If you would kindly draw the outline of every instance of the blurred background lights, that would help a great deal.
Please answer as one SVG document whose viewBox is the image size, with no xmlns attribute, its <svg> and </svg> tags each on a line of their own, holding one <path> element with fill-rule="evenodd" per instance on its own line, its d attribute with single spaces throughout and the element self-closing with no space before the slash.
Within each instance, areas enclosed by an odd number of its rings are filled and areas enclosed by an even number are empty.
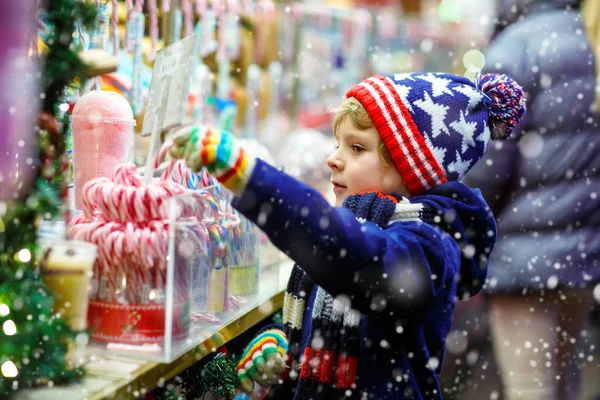
<svg viewBox="0 0 600 400">
<path fill-rule="evenodd" d="M 12 336 L 16 334 L 17 331 L 15 323 L 11 320 L 6 320 L 3 325 L 3 329 L 4 333 L 8 336 Z"/>
<path fill-rule="evenodd" d="M 31 259 L 31 251 L 30 253 L 29 249 L 23 248 L 25 249 L 21 249 L 18 253 L 18 257 L 21 262 L 26 263 L 30 261 Z"/>
<path fill-rule="evenodd" d="M 463 57 L 463 65 L 466 70 L 464 76 L 471 80 L 473 80 L 477 73 L 481 71 L 485 65 L 485 57 L 483 53 L 478 50 L 473 49 L 466 52 Z"/>
<path fill-rule="evenodd" d="M 1 370 L 2 375 L 6 378 L 13 378 L 17 376 L 18 374 L 18 370 L 16 366 L 13 362 L 9 360 L 3 363 L 0 370 Z"/>
<path fill-rule="evenodd" d="M 454 23 L 458 23 L 461 21 L 462 15 L 460 2 L 456 0 L 443 0 L 439 3 L 438 10 L 438 15 L 441 20 L 445 22 Z"/>
<path fill-rule="evenodd" d="M 8 315 L 10 313 L 10 309 L 9 309 L 8 305 L 4 304 L 0 304 L 0 317 L 4 317 Z"/>
</svg>

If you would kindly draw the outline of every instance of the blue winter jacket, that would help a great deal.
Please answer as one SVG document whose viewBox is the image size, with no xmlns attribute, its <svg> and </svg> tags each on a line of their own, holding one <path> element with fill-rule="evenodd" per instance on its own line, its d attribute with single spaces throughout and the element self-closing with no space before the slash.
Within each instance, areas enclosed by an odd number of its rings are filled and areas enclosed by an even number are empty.
<svg viewBox="0 0 600 400">
<path fill-rule="evenodd" d="M 486 72 L 506 73 L 522 85 L 527 95 L 527 113 L 513 134 L 513 138 L 495 146 L 490 145 L 484 157 L 469 172 L 463 181 L 465 185 L 480 188 L 497 218 L 499 238 L 491 258 L 486 291 L 493 293 L 521 293 L 524 289 L 537 290 L 594 287 L 600 279 L 600 119 L 594 108 L 596 84 L 595 59 L 578 9 L 580 0 L 500 0 L 498 4 L 501 29 L 486 51 Z"/>
<path fill-rule="evenodd" d="M 335 297 L 342 296 L 351 300 L 351 307 L 362 314 L 362 341 L 358 364 L 357 390 L 375 399 L 420 399 L 441 398 L 438 378 L 442 363 L 446 337 L 449 331 L 456 300 L 477 293 L 485 281 L 488 257 L 495 243 L 496 225 L 488 206 L 477 191 L 473 191 L 458 182 L 448 182 L 410 200 L 413 213 L 399 213 L 384 230 L 370 222 L 358 221 L 350 210 L 331 206 L 318 192 L 258 159 L 248 185 L 241 197 L 234 200 L 233 205 L 263 230 L 275 245 L 298 263 L 314 282 Z M 309 297 L 304 322 L 310 325 L 313 296 Z M 373 306 L 380 303 L 385 298 L 385 307 Z"/>
</svg>

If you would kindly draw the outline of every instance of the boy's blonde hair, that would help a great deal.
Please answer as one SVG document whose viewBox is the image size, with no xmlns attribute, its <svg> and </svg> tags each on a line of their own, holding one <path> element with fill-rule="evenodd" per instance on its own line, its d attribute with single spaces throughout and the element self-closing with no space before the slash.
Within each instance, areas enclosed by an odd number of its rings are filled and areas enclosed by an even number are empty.
<svg viewBox="0 0 600 400">
<path fill-rule="evenodd" d="M 356 129 L 363 130 L 371 128 L 375 125 L 363 106 L 355 97 L 349 97 L 343 101 L 343 102 L 339 107 L 332 110 L 334 114 L 333 129 L 334 135 L 336 135 L 341 124 L 346 118 L 350 118 L 351 122 Z M 378 138 L 378 151 L 379 157 L 383 165 L 388 166 L 394 166 L 391 156 L 382 139 Z"/>
</svg>

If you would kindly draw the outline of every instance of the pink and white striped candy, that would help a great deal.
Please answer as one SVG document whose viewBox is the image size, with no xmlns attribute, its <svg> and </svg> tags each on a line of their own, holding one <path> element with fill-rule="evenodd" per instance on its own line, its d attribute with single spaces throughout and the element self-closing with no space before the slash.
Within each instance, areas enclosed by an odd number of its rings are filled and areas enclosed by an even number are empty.
<svg viewBox="0 0 600 400">
<path fill-rule="evenodd" d="M 71 231 L 73 238 L 90 242 L 98 246 L 98 259 L 95 271 L 99 276 L 95 277 L 99 282 L 104 275 L 108 284 L 108 301 L 145 302 L 142 296 L 145 287 L 164 290 L 168 247 L 169 222 L 167 205 L 170 199 L 187 191 L 184 187 L 170 180 L 156 179 L 149 185 L 143 185 L 143 181 L 133 164 L 123 164 L 117 168 L 111 179 L 105 178 L 97 178 L 90 181 L 83 187 L 83 214 L 78 215 L 72 220 Z M 204 214 L 204 202 L 182 202 L 178 217 L 196 219 L 200 225 Z M 127 287 L 121 287 L 124 280 Z"/>
</svg>

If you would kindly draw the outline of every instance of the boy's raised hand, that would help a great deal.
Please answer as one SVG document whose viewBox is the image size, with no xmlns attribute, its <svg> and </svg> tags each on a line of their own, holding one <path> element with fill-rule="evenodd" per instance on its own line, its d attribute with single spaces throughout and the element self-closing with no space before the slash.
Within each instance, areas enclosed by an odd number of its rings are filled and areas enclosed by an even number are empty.
<svg viewBox="0 0 600 400">
<path fill-rule="evenodd" d="M 215 176 L 217 180 L 236 194 L 242 193 L 249 177 L 247 172 L 251 172 L 255 162 L 239 145 L 237 138 L 228 132 L 196 125 L 184 127 L 177 131 L 173 139 L 174 145 L 169 152 L 173 158 L 184 158 L 188 167 L 197 172 L 203 167 L 207 168 L 209 172 Z"/>
<path fill-rule="evenodd" d="M 284 359 L 286 357 L 288 349 L 288 342 L 285 333 L 278 329 L 269 329 L 257 335 L 249 344 L 246 348 L 237 366 L 238 376 L 240 380 L 240 389 L 249 394 L 253 391 L 255 382 L 264 387 L 269 387 L 279 382 L 280 376 L 287 368 Z"/>
</svg>

